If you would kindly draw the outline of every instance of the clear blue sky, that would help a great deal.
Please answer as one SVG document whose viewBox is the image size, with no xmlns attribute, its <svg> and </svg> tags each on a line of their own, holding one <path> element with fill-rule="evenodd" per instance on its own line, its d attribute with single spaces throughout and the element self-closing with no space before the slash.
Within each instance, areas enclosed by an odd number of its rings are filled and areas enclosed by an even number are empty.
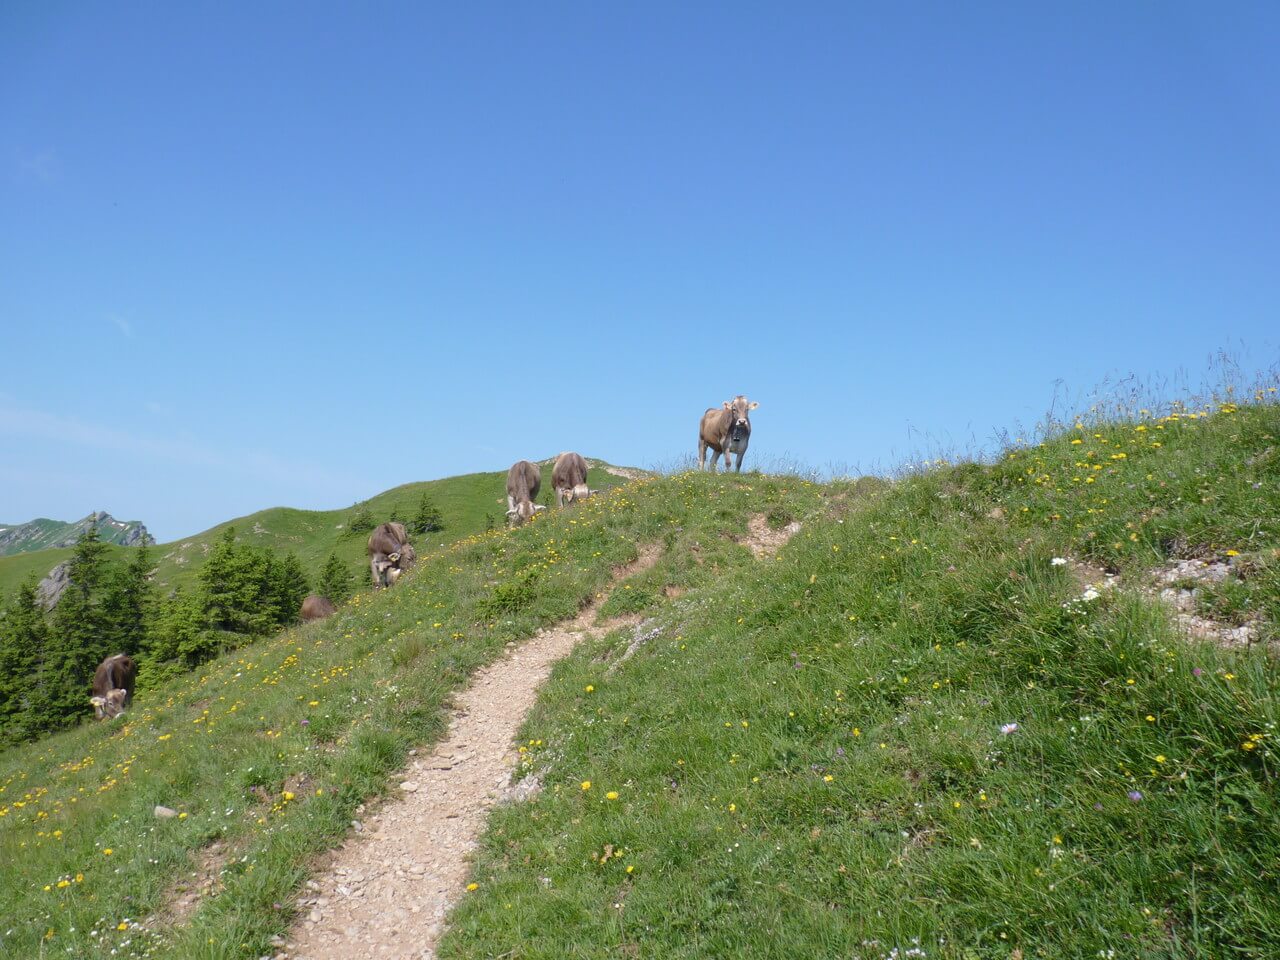
<svg viewBox="0 0 1280 960">
<path fill-rule="evenodd" d="M 4 3 L 0 13 L 0 523 L 105 510 L 146 521 L 163 541 L 265 506 L 340 507 L 398 483 L 508 465 L 568 449 L 640 466 L 692 453 L 701 410 L 740 392 L 760 401 L 748 464 L 786 455 L 811 463 L 891 467 L 928 436 L 957 445 L 1042 414 L 1059 380 L 1082 392 L 1113 374 L 1199 374 L 1216 349 L 1231 348 L 1251 368 L 1276 362 L 1280 277 L 1280 5 L 1272 3 L 924 4 L 384 4 Z"/>
</svg>

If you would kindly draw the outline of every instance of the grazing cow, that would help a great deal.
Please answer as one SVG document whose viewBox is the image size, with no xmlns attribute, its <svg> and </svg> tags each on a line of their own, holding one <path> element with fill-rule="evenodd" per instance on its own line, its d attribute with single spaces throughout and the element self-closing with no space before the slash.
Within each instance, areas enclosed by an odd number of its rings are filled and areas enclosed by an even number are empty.
<svg viewBox="0 0 1280 960">
<path fill-rule="evenodd" d="M 558 507 L 562 507 L 577 500 L 584 499 L 598 492 L 589 488 L 587 482 L 588 467 L 585 459 L 575 452 L 564 452 L 557 457 L 552 472 L 552 481 Z"/>
<path fill-rule="evenodd" d="M 406 528 L 399 521 L 380 524 L 371 534 L 367 546 L 374 589 L 381 589 L 393 585 L 404 571 L 412 567 L 416 559 L 416 554 L 408 539 Z"/>
<path fill-rule="evenodd" d="M 756 402 L 749 402 L 745 396 L 739 395 L 731 401 L 725 401 L 721 408 L 709 408 L 701 418 L 698 451 L 699 470 L 703 470 L 707 449 L 711 448 L 710 470 L 714 473 L 716 469 L 716 458 L 723 453 L 724 467 L 728 470 L 731 454 L 737 453 L 735 472 L 739 471 L 748 445 L 751 429 L 749 413 L 760 405 Z"/>
<path fill-rule="evenodd" d="M 538 512 L 547 508 L 533 502 L 540 490 L 541 481 L 539 467 L 525 459 L 512 464 L 507 477 L 508 522 L 513 525 L 518 525 L 530 519 Z"/>
<path fill-rule="evenodd" d="M 96 670 L 93 681 L 90 701 L 94 706 L 96 719 L 113 719 L 123 713 L 131 698 L 137 671 L 136 662 L 126 654 L 116 654 L 103 660 Z"/>
<path fill-rule="evenodd" d="M 302 602 L 299 617 L 304 622 L 310 622 L 328 617 L 335 613 L 337 608 L 327 597 L 313 594 L 306 597 Z"/>
</svg>

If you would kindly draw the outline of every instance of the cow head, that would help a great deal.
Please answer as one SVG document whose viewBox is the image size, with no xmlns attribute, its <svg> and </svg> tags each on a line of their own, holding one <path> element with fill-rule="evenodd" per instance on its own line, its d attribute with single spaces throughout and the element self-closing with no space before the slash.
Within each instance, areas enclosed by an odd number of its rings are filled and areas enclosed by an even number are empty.
<svg viewBox="0 0 1280 960">
<path fill-rule="evenodd" d="M 508 522 L 513 525 L 519 525 L 529 520 L 537 513 L 547 509 L 545 505 L 537 504 L 530 501 L 523 501 L 507 511 Z"/>
<path fill-rule="evenodd" d="M 569 493 L 568 498 L 569 502 L 574 502 L 585 499 L 600 492 L 589 488 L 586 483 L 576 485 Z"/>
<path fill-rule="evenodd" d="M 724 401 L 723 408 L 731 414 L 729 432 L 731 439 L 740 440 L 750 432 L 749 412 L 759 407 L 758 402 L 749 402 L 745 396 L 740 395 L 730 401 Z"/>
<path fill-rule="evenodd" d="M 121 688 L 116 688 L 108 691 L 105 697 L 93 695 L 90 700 L 94 707 L 96 719 L 113 719 L 123 713 L 128 695 L 128 691 Z"/>
<path fill-rule="evenodd" d="M 385 575 L 388 586 L 394 585 L 403 573 L 403 570 L 396 566 L 389 566 L 385 571 Z"/>
</svg>

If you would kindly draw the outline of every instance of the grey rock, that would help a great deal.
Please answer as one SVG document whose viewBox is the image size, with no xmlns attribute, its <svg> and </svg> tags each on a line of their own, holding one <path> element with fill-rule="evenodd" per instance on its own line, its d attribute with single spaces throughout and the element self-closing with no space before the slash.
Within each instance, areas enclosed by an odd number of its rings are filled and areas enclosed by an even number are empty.
<svg viewBox="0 0 1280 960">
<path fill-rule="evenodd" d="M 38 584 L 36 590 L 36 600 L 46 610 L 51 610 L 55 607 L 71 582 L 69 577 L 70 561 L 64 561 L 53 568 Z"/>
</svg>

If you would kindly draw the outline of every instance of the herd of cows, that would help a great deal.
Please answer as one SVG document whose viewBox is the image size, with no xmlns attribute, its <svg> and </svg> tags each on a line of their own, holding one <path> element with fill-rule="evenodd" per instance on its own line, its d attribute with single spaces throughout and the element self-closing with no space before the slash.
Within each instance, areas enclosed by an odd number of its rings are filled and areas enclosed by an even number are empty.
<svg viewBox="0 0 1280 960">
<path fill-rule="evenodd" d="M 751 433 L 750 412 L 759 406 L 742 395 L 704 412 L 699 426 L 698 469 L 706 469 L 706 451 L 711 450 L 710 469 L 714 474 L 717 458 L 722 457 L 726 471 L 732 455 L 736 455 L 735 472 L 740 471 Z M 367 547 L 374 590 L 390 588 L 416 562 L 416 555 L 403 523 L 385 521 L 371 532 Z M 104 659 L 94 674 L 91 699 L 97 719 L 112 719 L 123 713 L 132 695 L 138 665 L 128 654 L 117 654 Z M 509 468 L 506 485 L 508 523 L 517 527 L 547 507 L 534 503 L 541 489 L 541 472 L 536 464 L 522 459 Z M 597 493 L 587 485 L 588 466 L 584 458 L 576 452 L 563 452 L 557 457 L 552 470 L 552 483 L 558 508 L 563 508 Z M 305 622 L 323 619 L 337 611 L 329 598 L 313 594 L 304 599 L 298 616 Z"/>
</svg>

